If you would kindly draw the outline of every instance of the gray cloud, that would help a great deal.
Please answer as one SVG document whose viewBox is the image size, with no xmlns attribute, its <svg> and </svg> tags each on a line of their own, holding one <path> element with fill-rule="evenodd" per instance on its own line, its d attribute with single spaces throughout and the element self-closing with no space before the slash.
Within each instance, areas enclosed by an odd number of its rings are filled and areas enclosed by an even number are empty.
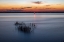
<svg viewBox="0 0 64 42">
<path fill-rule="evenodd" d="M 48 9 L 52 9 L 50 8 L 45 8 Z"/>
<path fill-rule="evenodd" d="M 42 4 L 42 1 L 36 1 L 34 2 L 31 3 L 38 4 Z"/>
<path fill-rule="evenodd" d="M 6 12 L 22 12 L 24 10 L 6 10 Z"/>
<path fill-rule="evenodd" d="M 56 5 L 60 5 L 62 4 L 58 4 Z"/>
<path fill-rule="evenodd" d="M 27 8 L 33 8 L 31 7 L 24 7 Z"/>
<path fill-rule="evenodd" d="M 50 5 L 45 5 L 48 6 L 52 6 Z"/>
<path fill-rule="evenodd" d="M 45 8 L 48 9 L 57 9 L 55 8 Z"/>
<path fill-rule="evenodd" d="M 26 9 L 24 8 L 19 8 L 22 9 Z"/>
</svg>

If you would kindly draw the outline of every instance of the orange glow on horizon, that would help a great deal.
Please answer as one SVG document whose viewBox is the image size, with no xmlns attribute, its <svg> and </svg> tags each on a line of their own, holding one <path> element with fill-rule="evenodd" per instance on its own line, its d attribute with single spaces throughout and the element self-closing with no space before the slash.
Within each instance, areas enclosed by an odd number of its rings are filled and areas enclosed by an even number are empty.
<svg viewBox="0 0 64 42">
<path fill-rule="evenodd" d="M 64 5 L 60 4 L 55 4 L 51 5 L 53 4 L 49 5 L 48 4 L 42 5 L 43 4 L 39 5 L 32 5 L 34 4 L 30 5 L 25 5 L 27 4 L 23 5 L 24 4 L 20 5 L 7 5 L 9 4 L 5 5 L 1 5 L 0 3 L 0 11 L 13 10 L 23 10 L 23 12 L 43 12 L 47 11 L 45 12 L 50 11 L 64 11 Z"/>
</svg>

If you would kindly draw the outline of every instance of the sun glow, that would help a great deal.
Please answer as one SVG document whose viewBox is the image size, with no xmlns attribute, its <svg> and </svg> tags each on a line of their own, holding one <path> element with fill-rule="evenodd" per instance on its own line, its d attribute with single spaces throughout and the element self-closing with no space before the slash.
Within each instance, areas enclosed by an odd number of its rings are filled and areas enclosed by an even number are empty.
<svg viewBox="0 0 64 42">
<path fill-rule="evenodd" d="M 9 11 L 7 10 L 15 12 L 14 10 L 19 10 L 23 12 L 35 12 L 33 11 L 38 12 L 48 12 L 52 11 L 52 12 L 56 11 L 60 12 L 61 11 L 64 11 L 64 1 L 63 3 L 64 0 L 54 0 L 56 1 L 52 0 L 31 0 L 33 1 L 29 0 L 31 1 L 27 0 L 0 0 L 0 11 L 3 11 L 3 13 L 5 9 L 7 13 Z M 59 11 L 58 11 L 58 10 L 59 10 Z"/>
</svg>

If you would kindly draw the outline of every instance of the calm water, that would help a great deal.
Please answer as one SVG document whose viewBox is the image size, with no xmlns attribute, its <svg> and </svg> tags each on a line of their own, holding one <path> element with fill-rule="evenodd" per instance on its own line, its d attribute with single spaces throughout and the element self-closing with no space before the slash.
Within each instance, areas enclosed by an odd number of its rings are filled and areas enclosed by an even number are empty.
<svg viewBox="0 0 64 42">
<path fill-rule="evenodd" d="M 64 17 L 63 13 L 36 13 L 35 15 L 32 13 L 0 13 L 0 42 L 37 42 L 35 41 L 40 42 L 64 42 Z M 24 21 L 26 23 L 35 23 L 36 24 L 36 28 L 30 33 L 25 33 L 21 31 L 20 31 L 16 28 L 15 27 L 14 23 L 17 21 L 21 22 Z"/>
</svg>

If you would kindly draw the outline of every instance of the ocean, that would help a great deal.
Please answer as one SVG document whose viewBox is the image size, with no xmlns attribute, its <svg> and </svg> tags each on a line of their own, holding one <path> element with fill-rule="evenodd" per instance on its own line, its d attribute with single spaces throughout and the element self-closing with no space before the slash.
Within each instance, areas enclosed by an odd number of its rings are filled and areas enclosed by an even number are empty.
<svg viewBox="0 0 64 42">
<path fill-rule="evenodd" d="M 64 13 L 34 13 L 36 14 L 32 13 L 0 13 L 0 42 L 64 42 Z M 36 27 L 35 28 L 32 32 L 28 33 L 24 33 L 24 32 L 18 30 L 18 28 L 16 28 L 14 24 L 15 24 L 16 21 L 20 22 L 31 23 L 35 23 Z"/>
</svg>

